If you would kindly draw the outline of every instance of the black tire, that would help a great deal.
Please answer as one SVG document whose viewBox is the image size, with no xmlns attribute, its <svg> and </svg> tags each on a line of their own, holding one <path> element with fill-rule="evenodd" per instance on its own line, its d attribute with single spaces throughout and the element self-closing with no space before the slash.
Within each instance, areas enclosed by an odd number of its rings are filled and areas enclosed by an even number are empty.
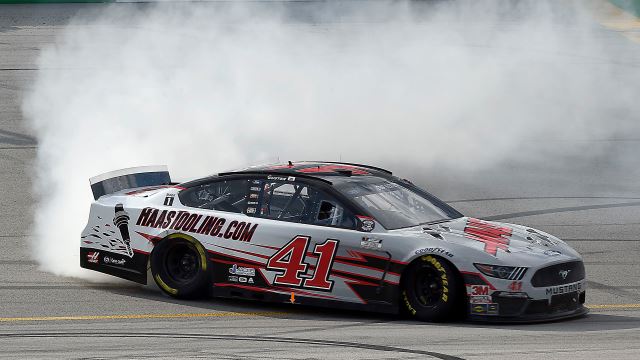
<svg viewBox="0 0 640 360">
<path fill-rule="evenodd" d="M 413 261 L 405 271 L 402 279 L 401 298 L 401 308 L 409 316 L 423 321 L 438 322 L 459 318 L 464 309 L 460 306 L 465 298 L 458 275 L 454 267 L 449 263 L 436 256 L 426 255 Z"/>
<path fill-rule="evenodd" d="M 206 296 L 211 286 L 211 265 L 208 260 L 206 251 L 200 243 L 192 237 L 180 235 L 171 235 L 160 242 L 153 250 L 150 261 L 152 275 L 159 288 L 168 295 L 177 298 L 188 299 Z"/>
</svg>

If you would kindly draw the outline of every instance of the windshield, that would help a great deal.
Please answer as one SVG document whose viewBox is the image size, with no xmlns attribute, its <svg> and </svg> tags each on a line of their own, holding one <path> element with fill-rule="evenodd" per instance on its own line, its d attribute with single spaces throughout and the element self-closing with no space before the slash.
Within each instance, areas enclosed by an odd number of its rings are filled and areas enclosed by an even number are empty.
<svg viewBox="0 0 640 360">
<path fill-rule="evenodd" d="M 425 192 L 409 184 L 405 185 L 382 178 L 370 176 L 360 176 L 345 179 L 335 184 L 336 189 L 344 195 L 365 209 L 388 230 L 415 226 L 427 223 L 442 221 L 463 216 L 440 200 Z"/>
</svg>

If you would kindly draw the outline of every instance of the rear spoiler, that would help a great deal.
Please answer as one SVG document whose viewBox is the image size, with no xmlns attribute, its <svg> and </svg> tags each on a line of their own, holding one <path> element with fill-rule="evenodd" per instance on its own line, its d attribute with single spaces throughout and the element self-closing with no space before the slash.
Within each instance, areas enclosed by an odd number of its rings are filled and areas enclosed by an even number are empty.
<svg viewBox="0 0 640 360">
<path fill-rule="evenodd" d="M 117 170 L 106 173 L 90 178 L 90 183 L 93 194 L 95 200 L 104 195 L 111 194 L 126 189 L 159 185 L 170 185 L 171 181 L 167 166 L 142 166 Z"/>
</svg>

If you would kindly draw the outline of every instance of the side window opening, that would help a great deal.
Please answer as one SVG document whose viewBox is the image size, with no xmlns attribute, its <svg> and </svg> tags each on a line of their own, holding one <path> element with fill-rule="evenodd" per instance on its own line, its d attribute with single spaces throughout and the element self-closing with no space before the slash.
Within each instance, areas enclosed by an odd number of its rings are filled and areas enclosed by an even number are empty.
<svg viewBox="0 0 640 360">
<path fill-rule="evenodd" d="M 290 222 L 355 229 L 357 224 L 354 215 L 331 196 L 304 183 L 284 182 L 265 180 L 260 187 L 261 193 L 259 207 L 255 213 L 260 217 Z"/>
<path fill-rule="evenodd" d="M 265 182 L 263 186 L 263 195 L 260 209 L 259 216 L 268 218 L 294 222 L 303 222 L 308 213 L 308 209 L 312 201 L 312 197 L 309 192 L 309 188 L 304 184 L 281 183 L 275 182 Z"/>
<path fill-rule="evenodd" d="M 352 229 L 356 227 L 356 223 L 355 216 L 349 211 L 335 201 L 329 200 L 320 200 L 317 213 L 312 223 L 316 225 L 333 226 Z"/>
<path fill-rule="evenodd" d="M 187 206 L 201 209 L 216 210 L 237 213 L 242 213 L 246 207 L 248 180 L 244 179 L 239 180 L 217 181 L 197 186 L 181 192 L 179 196 L 182 203 Z"/>
</svg>

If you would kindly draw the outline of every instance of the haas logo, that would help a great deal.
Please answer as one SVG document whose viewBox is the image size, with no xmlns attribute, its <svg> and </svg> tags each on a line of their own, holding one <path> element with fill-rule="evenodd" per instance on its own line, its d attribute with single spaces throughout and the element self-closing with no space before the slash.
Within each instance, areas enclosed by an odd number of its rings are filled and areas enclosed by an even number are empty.
<svg viewBox="0 0 640 360">
<path fill-rule="evenodd" d="M 560 270 L 558 273 L 562 278 L 564 280 L 566 279 L 568 275 L 571 270 Z"/>
<path fill-rule="evenodd" d="M 89 263 L 93 263 L 97 264 L 99 260 L 99 252 L 95 251 L 91 252 L 88 252 L 87 255 L 87 260 Z"/>
</svg>

